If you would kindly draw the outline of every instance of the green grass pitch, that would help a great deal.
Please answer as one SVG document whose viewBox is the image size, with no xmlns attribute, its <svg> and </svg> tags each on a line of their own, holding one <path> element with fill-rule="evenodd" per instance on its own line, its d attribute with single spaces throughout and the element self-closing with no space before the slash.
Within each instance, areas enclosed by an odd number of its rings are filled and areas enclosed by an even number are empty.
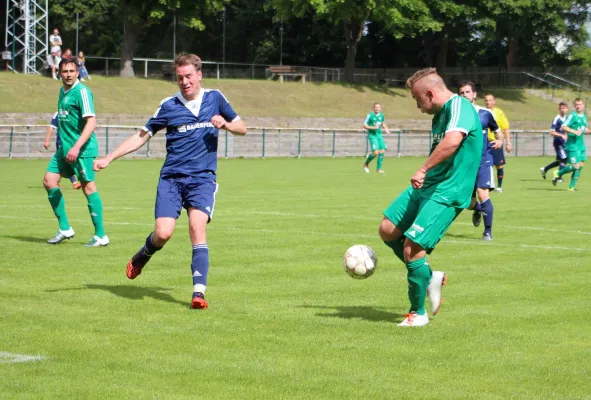
<svg viewBox="0 0 591 400">
<path fill-rule="evenodd" d="M 582 173 L 576 194 L 565 191 L 569 181 L 556 188 L 541 178 L 538 169 L 552 158 L 509 158 L 503 192 L 491 194 L 495 208 L 494 242 L 480 242 L 482 228 L 471 227 L 470 212 L 463 212 L 429 260 L 433 268 L 446 271 L 449 277 L 443 309 L 425 328 L 405 329 L 396 327 L 407 307 L 405 269 L 376 235 L 382 210 L 401 192 L 422 160 L 418 158 L 385 159 L 385 176 L 363 173 L 361 158 L 329 159 L 249 159 L 219 160 L 219 190 L 213 221 L 208 228 L 211 263 L 207 297 L 211 307 L 206 311 L 191 310 L 190 245 L 185 214 L 180 217 L 175 235 L 134 282 L 125 278 L 125 265 L 152 229 L 154 196 L 161 160 L 120 160 L 98 175 L 97 183 L 105 206 L 106 229 L 112 244 L 106 248 L 83 248 L 93 233 L 84 196 L 61 181 L 76 238 L 55 248 L 44 243 L 58 228 L 41 183 L 47 160 L 0 160 L 0 381 L 0 398 L 89 399 L 522 399 L 589 399 L 591 395 L 591 309 L 589 305 L 591 274 L 591 170 Z M 353 280 L 342 271 L 342 254 L 352 244 L 367 244 L 375 250 L 380 260 L 375 274 L 367 280 Z"/>
</svg>

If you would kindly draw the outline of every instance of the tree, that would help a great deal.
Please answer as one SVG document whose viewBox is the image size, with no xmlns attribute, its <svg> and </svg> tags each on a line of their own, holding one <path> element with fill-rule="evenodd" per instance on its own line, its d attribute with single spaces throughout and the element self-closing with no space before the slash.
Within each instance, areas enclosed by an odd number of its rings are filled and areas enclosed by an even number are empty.
<svg viewBox="0 0 591 400">
<path fill-rule="evenodd" d="M 300 18 L 311 11 L 320 22 L 325 22 L 342 27 L 346 45 L 345 80 L 352 82 L 358 45 L 365 31 L 367 22 L 378 22 L 393 35 L 397 37 L 411 35 L 428 30 L 438 30 L 442 25 L 431 18 L 428 8 L 423 0 L 275 0 L 267 0 L 267 5 L 275 10 L 276 18 L 281 21 L 287 21 L 292 18 Z"/>
<path fill-rule="evenodd" d="M 554 59 L 557 53 L 555 44 L 557 37 L 576 43 L 580 43 L 580 37 L 583 33 L 583 26 L 589 15 L 589 0 L 484 0 L 479 3 L 480 17 L 494 19 L 496 39 L 505 47 L 505 63 L 508 68 L 513 68 L 532 58 L 539 60 L 548 61 Z"/>
</svg>

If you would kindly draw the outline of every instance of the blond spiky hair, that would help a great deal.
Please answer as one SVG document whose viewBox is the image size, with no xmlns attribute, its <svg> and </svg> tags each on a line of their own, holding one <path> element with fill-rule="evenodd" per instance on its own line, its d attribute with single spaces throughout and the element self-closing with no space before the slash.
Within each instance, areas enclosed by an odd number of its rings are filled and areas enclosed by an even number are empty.
<svg viewBox="0 0 591 400">
<path fill-rule="evenodd" d="M 414 73 L 411 77 L 407 79 L 406 84 L 407 89 L 412 89 L 413 85 L 418 81 L 428 75 L 437 73 L 436 68 L 427 68 L 418 71 Z"/>
</svg>

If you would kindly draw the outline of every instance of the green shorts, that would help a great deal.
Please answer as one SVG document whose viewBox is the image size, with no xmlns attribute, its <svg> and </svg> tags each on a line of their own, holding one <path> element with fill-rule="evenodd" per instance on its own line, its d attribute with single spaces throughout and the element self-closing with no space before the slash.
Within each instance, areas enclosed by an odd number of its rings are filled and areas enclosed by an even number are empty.
<svg viewBox="0 0 591 400">
<path fill-rule="evenodd" d="M 576 151 L 568 151 L 567 153 L 567 157 L 568 163 L 573 164 L 573 165 L 587 160 L 586 154 L 586 150 L 580 150 Z"/>
<path fill-rule="evenodd" d="M 368 137 L 370 148 L 372 152 L 378 150 L 384 150 L 387 148 L 384 139 L 382 135 L 374 134 L 369 134 Z"/>
<path fill-rule="evenodd" d="M 404 234 L 408 238 L 419 245 L 430 254 L 441 239 L 451 224 L 462 211 L 464 209 L 442 204 L 428 198 L 424 198 L 418 191 L 409 186 L 384 212 L 384 216 L 394 223 Z"/>
<path fill-rule="evenodd" d="M 75 174 L 80 182 L 90 182 L 95 180 L 95 173 L 92 168 L 95 157 L 79 157 L 76 162 L 71 164 L 66 162 L 65 157 L 61 149 L 58 149 L 50 161 L 46 171 L 49 172 L 59 174 L 64 177 L 70 177 Z"/>
</svg>

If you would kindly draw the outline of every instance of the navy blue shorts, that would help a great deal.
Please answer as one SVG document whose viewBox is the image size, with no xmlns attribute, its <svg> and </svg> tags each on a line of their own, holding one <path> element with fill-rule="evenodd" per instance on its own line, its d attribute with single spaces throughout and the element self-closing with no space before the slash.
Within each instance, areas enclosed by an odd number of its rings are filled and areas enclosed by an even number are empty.
<svg viewBox="0 0 591 400">
<path fill-rule="evenodd" d="M 215 181 L 213 175 L 209 176 L 191 177 L 190 176 L 170 177 L 160 178 L 157 189 L 157 194 L 155 206 L 155 218 L 168 217 L 177 219 L 180 215 L 181 209 L 195 208 L 203 212 L 208 215 L 210 222 L 213 215 L 215 203 L 215 197 L 218 189 L 218 185 Z"/>
<path fill-rule="evenodd" d="M 484 189 L 494 189 L 495 187 L 493 171 L 493 166 L 489 163 L 485 164 L 481 164 L 478 169 L 476 181 L 475 188 Z"/>
<path fill-rule="evenodd" d="M 492 149 L 491 147 L 491 153 L 493 157 L 493 164 L 496 166 L 500 166 L 505 164 L 505 158 L 503 149 L 502 147 L 498 149 Z"/>
<path fill-rule="evenodd" d="M 562 144 L 558 145 L 554 145 L 555 150 L 556 154 L 556 160 L 566 160 L 567 158 L 567 154 Z"/>
</svg>

